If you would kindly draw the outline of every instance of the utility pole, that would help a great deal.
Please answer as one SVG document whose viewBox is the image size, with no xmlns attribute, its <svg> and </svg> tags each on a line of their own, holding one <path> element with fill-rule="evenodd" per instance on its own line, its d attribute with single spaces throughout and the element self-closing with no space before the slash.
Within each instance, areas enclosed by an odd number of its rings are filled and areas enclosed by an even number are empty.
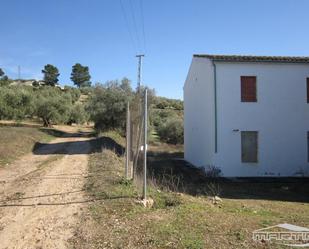
<svg viewBox="0 0 309 249">
<path fill-rule="evenodd" d="M 126 129 L 126 154 L 125 171 L 125 175 L 126 179 L 129 179 L 129 169 L 130 159 L 131 149 L 131 145 L 130 140 L 131 142 L 131 136 L 130 131 L 131 133 L 130 116 L 130 106 L 128 101 L 127 106 L 127 112 Z"/>
<path fill-rule="evenodd" d="M 143 148 L 144 156 L 144 169 L 143 190 L 143 199 L 146 200 L 147 198 L 147 121 L 148 117 L 147 106 L 147 88 L 145 88 L 144 105 L 144 144 Z"/>
<path fill-rule="evenodd" d="M 21 68 L 19 64 L 18 66 L 18 80 L 22 79 L 21 78 Z"/>
<path fill-rule="evenodd" d="M 140 94 L 140 90 L 142 79 L 142 59 L 144 56 L 144 54 L 140 54 L 135 56 L 138 58 L 138 76 L 137 85 L 138 91 Z"/>
</svg>

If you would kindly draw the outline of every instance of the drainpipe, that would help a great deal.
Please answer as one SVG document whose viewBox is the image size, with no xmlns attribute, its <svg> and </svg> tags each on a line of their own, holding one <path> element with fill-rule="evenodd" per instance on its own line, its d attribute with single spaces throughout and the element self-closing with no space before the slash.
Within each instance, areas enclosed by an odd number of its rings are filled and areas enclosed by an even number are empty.
<svg viewBox="0 0 309 249">
<path fill-rule="evenodd" d="M 213 63 L 214 75 L 214 100 L 215 122 L 215 153 L 217 153 L 218 149 L 217 141 L 218 139 L 217 122 L 218 124 L 217 119 L 217 84 L 216 65 L 214 60 L 211 62 Z"/>
</svg>

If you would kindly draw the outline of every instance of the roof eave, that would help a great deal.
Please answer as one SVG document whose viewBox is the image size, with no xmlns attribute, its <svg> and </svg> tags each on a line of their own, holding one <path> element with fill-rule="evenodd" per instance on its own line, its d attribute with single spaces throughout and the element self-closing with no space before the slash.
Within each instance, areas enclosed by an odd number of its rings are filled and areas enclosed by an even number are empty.
<svg viewBox="0 0 309 249">
<path fill-rule="evenodd" d="M 248 63 L 252 62 L 253 63 L 292 63 L 305 64 L 309 64 L 309 57 L 291 57 L 285 56 L 287 57 L 281 56 L 249 56 L 229 55 L 218 55 L 198 54 L 194 54 L 193 57 L 198 58 L 206 58 L 211 60 L 215 62 L 222 62 L 243 63 Z"/>
</svg>

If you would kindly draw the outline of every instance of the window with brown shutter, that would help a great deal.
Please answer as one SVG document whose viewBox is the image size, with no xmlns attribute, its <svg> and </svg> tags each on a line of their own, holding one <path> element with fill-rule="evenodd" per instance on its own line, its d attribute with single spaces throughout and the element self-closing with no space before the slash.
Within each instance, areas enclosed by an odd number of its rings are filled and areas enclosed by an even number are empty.
<svg viewBox="0 0 309 249">
<path fill-rule="evenodd" d="M 307 103 L 309 103 L 309 78 L 307 78 Z"/>
<path fill-rule="evenodd" d="M 244 102 L 257 102 L 257 98 L 256 83 L 256 76 L 241 76 L 241 101 Z"/>
</svg>

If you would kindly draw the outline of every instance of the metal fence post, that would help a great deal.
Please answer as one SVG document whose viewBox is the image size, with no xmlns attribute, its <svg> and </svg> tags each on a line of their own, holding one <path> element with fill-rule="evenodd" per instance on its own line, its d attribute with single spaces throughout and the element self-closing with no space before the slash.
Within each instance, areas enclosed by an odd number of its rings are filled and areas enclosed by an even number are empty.
<svg viewBox="0 0 309 249">
<path fill-rule="evenodd" d="M 147 114 L 148 116 L 147 109 L 147 88 L 145 88 L 144 106 L 144 144 L 143 148 L 144 156 L 144 171 L 143 188 L 143 199 L 146 200 L 147 198 Z"/>
<path fill-rule="evenodd" d="M 126 153 L 125 170 L 125 178 L 128 179 L 129 179 L 129 173 L 130 155 L 131 151 L 130 144 L 130 134 L 131 130 L 130 125 L 130 106 L 128 101 L 127 106 L 127 112 L 126 129 Z"/>
</svg>

